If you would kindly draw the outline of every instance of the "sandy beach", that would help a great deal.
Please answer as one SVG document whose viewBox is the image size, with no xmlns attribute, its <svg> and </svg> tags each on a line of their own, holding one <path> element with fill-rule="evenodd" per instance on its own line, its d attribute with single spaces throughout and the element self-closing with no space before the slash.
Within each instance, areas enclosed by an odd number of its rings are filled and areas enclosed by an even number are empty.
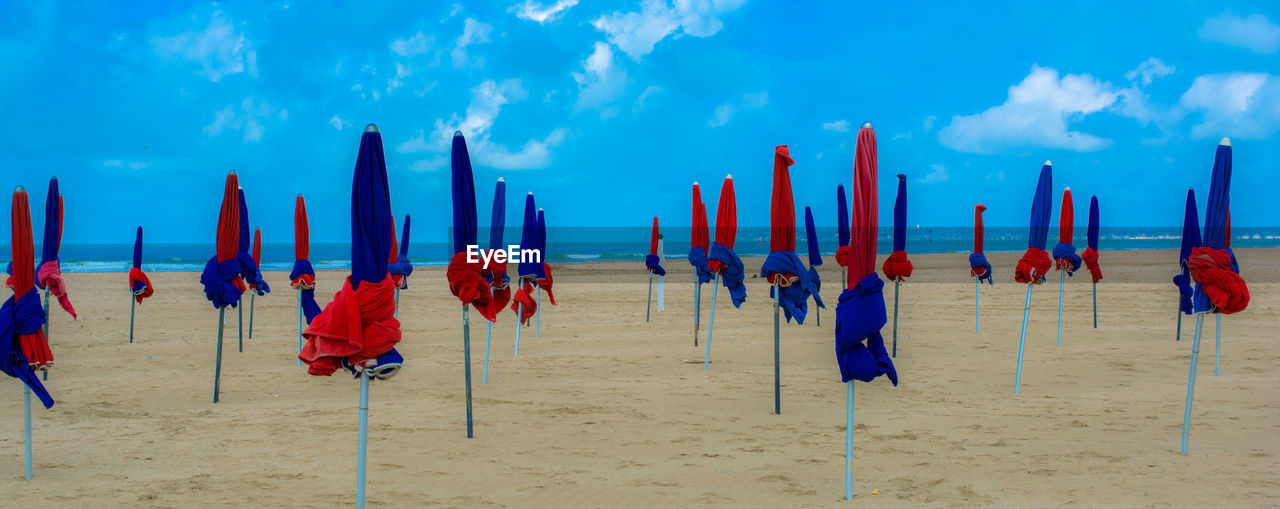
<svg viewBox="0 0 1280 509">
<path fill-rule="evenodd" d="M 513 357 L 515 315 L 507 311 L 493 328 L 489 383 L 482 384 L 485 324 L 472 312 L 471 345 L 476 438 L 465 439 L 460 305 L 446 289 L 443 267 L 418 267 L 401 299 L 406 367 L 398 377 L 371 389 L 368 497 L 372 506 L 635 507 L 704 505 L 766 507 L 843 505 L 844 404 L 832 333 L 840 269 L 829 256 L 821 269 L 828 308 L 817 322 L 782 327 L 782 415 L 773 415 L 772 312 L 764 279 L 748 279 L 749 301 L 735 310 L 721 291 L 708 373 L 701 366 L 712 287 L 703 286 L 702 339 L 693 347 L 692 275 L 686 260 L 669 260 L 665 310 L 644 323 L 646 279 L 642 261 L 555 265 L 557 306 L 543 308 L 540 338 L 524 328 L 519 357 Z M 1237 250 L 1253 299 L 1247 312 L 1223 318 L 1221 376 L 1214 377 L 1213 320 L 1205 320 L 1188 457 L 1178 450 L 1194 319 L 1184 320 L 1183 341 L 1174 342 L 1176 251 L 1103 252 L 1097 329 L 1092 329 L 1087 272 L 1067 281 L 1063 346 L 1055 346 L 1057 277 L 1034 291 L 1020 395 L 1011 393 L 1025 286 L 1011 281 L 1017 253 L 990 253 L 997 285 L 982 287 L 982 335 L 974 335 L 972 285 L 965 253 L 914 255 L 915 276 L 903 286 L 897 364 L 902 384 L 895 388 L 885 378 L 856 386 L 855 503 L 864 506 L 1274 506 L 1280 503 L 1280 342 L 1276 342 L 1280 286 L 1268 275 L 1280 270 L 1280 249 Z M 129 303 L 124 273 L 65 275 L 80 321 L 54 309 L 50 343 L 57 359 L 47 384 L 58 405 L 34 413 L 35 478 L 23 481 L 22 385 L 6 377 L 0 399 L 0 494 L 48 505 L 177 507 L 233 506 L 329 507 L 354 501 L 357 385 L 349 376 L 312 377 L 296 364 L 296 298 L 284 273 L 268 272 L 275 293 L 256 299 L 253 336 L 238 354 L 235 311 L 228 313 L 220 404 L 211 403 L 217 314 L 201 293 L 197 273 L 151 273 L 158 295 L 138 307 L 135 344 L 128 344 Z M 322 271 L 318 301 L 328 303 L 343 274 Z M 758 272 L 761 259 L 747 259 L 747 272 Z"/>
</svg>

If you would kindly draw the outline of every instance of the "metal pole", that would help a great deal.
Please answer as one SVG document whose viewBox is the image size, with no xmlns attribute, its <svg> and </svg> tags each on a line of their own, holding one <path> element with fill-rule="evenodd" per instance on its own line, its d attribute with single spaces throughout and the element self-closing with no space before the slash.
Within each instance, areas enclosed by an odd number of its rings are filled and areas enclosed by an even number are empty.
<svg viewBox="0 0 1280 509">
<path fill-rule="evenodd" d="M 780 319 L 779 315 L 780 307 L 780 287 L 772 288 L 774 296 L 774 355 L 775 393 L 775 414 L 780 415 Z"/>
<path fill-rule="evenodd" d="M 131 307 L 130 322 L 130 326 L 129 343 L 132 344 L 134 335 L 134 325 L 135 309 L 136 301 L 132 295 L 130 297 Z"/>
<path fill-rule="evenodd" d="M 248 334 L 249 339 L 252 339 L 254 318 L 255 302 L 256 292 L 251 291 L 251 300 L 249 321 Z"/>
<path fill-rule="evenodd" d="M 853 446 L 854 412 L 854 381 L 852 380 L 846 383 L 847 387 L 846 450 L 845 480 L 846 500 L 852 501 L 852 474 L 853 466 L 852 462 Z"/>
<path fill-rule="evenodd" d="M 1189 377 L 1182 432 L 1181 455 L 1188 455 L 1189 422 L 1191 417 L 1194 388 L 1196 377 L 1199 344 L 1202 327 L 1203 313 L 1197 313 L 1193 341 L 1191 361 L 1189 372 Z"/>
<path fill-rule="evenodd" d="M 33 468 L 32 464 L 33 460 L 32 444 L 31 403 L 31 392 L 30 388 L 24 386 L 24 429 L 25 463 L 25 478 L 29 480 L 33 475 Z"/>
<path fill-rule="evenodd" d="M 700 289 L 701 285 L 695 270 L 695 288 L 694 297 L 695 301 L 694 332 L 693 336 L 694 342 L 694 346 L 698 347 L 698 334 L 700 323 Z"/>
<path fill-rule="evenodd" d="M 49 293 L 46 289 L 44 293 L 44 311 L 46 320 L 44 326 L 46 341 L 49 339 L 49 334 L 51 318 L 52 314 L 49 307 Z M 48 373 L 47 369 L 42 372 L 42 379 L 47 381 Z"/>
<path fill-rule="evenodd" d="M 706 341 L 706 352 L 704 356 L 704 371 L 708 371 L 711 340 L 714 326 L 715 306 L 718 289 L 718 285 L 719 273 L 716 273 L 713 279 L 713 291 L 709 321 L 708 332 L 708 337 Z"/>
<path fill-rule="evenodd" d="M 492 322 L 487 322 L 486 327 L 486 340 L 484 364 L 482 379 L 482 384 L 487 384 L 487 376 L 488 372 L 490 348 L 491 340 Z"/>
<path fill-rule="evenodd" d="M 302 329 L 303 319 L 302 294 L 303 290 L 299 289 L 298 292 L 298 333 L 297 337 L 298 349 L 298 353 L 301 354 L 302 348 L 302 337 L 303 327 Z M 302 362 L 300 358 L 297 360 L 298 366 L 302 366 Z"/>
<path fill-rule="evenodd" d="M 1215 314 L 1215 364 L 1214 377 L 1219 376 L 1220 370 L 1220 362 L 1219 364 L 1220 356 L 1221 334 L 1221 314 Z"/>
<path fill-rule="evenodd" d="M 399 298 L 400 288 L 396 288 L 395 293 L 395 309 L 392 317 L 398 318 Z"/>
<path fill-rule="evenodd" d="M 537 303 L 535 318 L 535 338 L 540 337 L 540 314 L 542 309 L 540 296 L 541 294 L 540 290 L 540 286 L 536 285 Z"/>
<path fill-rule="evenodd" d="M 980 335 L 980 282 L 978 278 L 974 276 L 975 286 L 975 335 Z"/>
<path fill-rule="evenodd" d="M 1179 306 L 1177 321 L 1177 329 L 1175 337 L 1175 341 L 1180 341 L 1180 337 L 1182 318 L 1183 314 Z"/>
<path fill-rule="evenodd" d="M 223 335 L 225 315 L 225 306 L 219 308 L 219 314 L 216 357 L 215 368 L 214 393 L 213 403 L 217 404 L 219 400 L 219 387 L 222 352 Z"/>
<path fill-rule="evenodd" d="M 649 275 L 648 290 L 648 295 L 646 305 L 646 323 L 650 321 L 650 309 L 652 301 L 652 292 L 653 274 L 651 271 Z"/>
<path fill-rule="evenodd" d="M 464 354 L 464 371 L 467 421 L 467 438 L 473 438 L 472 400 L 471 391 L 471 376 L 470 359 L 469 336 L 469 311 L 467 305 L 463 304 L 463 332 Z"/>
<path fill-rule="evenodd" d="M 518 356 L 519 351 L 520 333 L 521 323 L 522 319 L 522 315 L 523 303 L 518 301 L 517 314 L 517 323 L 515 341 L 515 356 Z"/>
<path fill-rule="evenodd" d="M 1057 340 L 1057 346 L 1061 347 L 1062 327 L 1062 315 L 1064 295 L 1064 291 L 1065 271 L 1059 271 L 1060 279 L 1059 310 L 1058 308 Z"/>
<path fill-rule="evenodd" d="M 900 286 L 900 280 L 895 277 L 895 290 L 894 313 L 893 323 L 892 344 L 892 356 L 896 357 L 897 342 L 898 306 L 898 302 Z"/>
<path fill-rule="evenodd" d="M 1093 328 L 1097 329 L 1097 300 L 1096 283 L 1093 283 L 1092 287 L 1093 297 Z"/>
<path fill-rule="evenodd" d="M 238 321 L 238 328 L 239 332 L 238 341 L 238 352 L 243 352 L 243 338 L 244 334 L 243 319 L 243 310 L 242 299 L 240 303 L 241 304 L 237 305 Z"/>
<path fill-rule="evenodd" d="M 365 490 L 367 443 L 368 400 L 369 392 L 369 379 L 367 370 L 362 365 L 361 370 L 360 394 L 358 416 L 358 444 L 356 505 L 358 509 L 363 509 L 365 505 Z"/>
<path fill-rule="evenodd" d="M 1028 322 L 1029 308 L 1029 304 L 1033 286 L 1032 284 L 1028 284 L 1027 292 L 1024 304 L 1024 314 L 1021 331 L 1017 361 L 1017 367 L 1015 375 L 1015 379 L 1014 394 L 1019 393 L 1020 378 L 1026 333 Z"/>
</svg>

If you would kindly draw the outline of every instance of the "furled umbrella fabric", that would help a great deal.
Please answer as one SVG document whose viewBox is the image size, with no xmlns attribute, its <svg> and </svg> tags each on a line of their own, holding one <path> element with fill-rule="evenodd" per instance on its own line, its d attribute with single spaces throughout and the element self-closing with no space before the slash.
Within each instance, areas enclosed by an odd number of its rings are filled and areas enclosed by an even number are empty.
<svg viewBox="0 0 1280 509">
<path fill-rule="evenodd" d="M 250 227 L 248 210 L 243 189 L 238 189 L 239 213 L 240 220 L 238 257 L 240 264 L 240 274 L 246 284 L 259 295 L 264 295 L 271 292 L 269 286 L 263 278 L 259 269 L 259 265 L 250 254 L 250 240 L 249 233 Z"/>
<path fill-rule="evenodd" d="M 1199 222 L 1199 218 L 1194 190 L 1188 188 L 1184 216 L 1184 223 L 1181 238 L 1179 258 L 1180 273 L 1172 278 L 1179 291 L 1179 308 L 1183 314 L 1194 314 L 1196 306 L 1193 305 L 1193 292 L 1189 259 L 1192 251 L 1202 245 Z M 1200 307 L 1207 308 L 1207 305 Z"/>
<path fill-rule="evenodd" d="M 54 401 L 35 373 L 54 361 L 42 328 L 46 317 L 35 283 L 36 279 L 32 228 L 28 193 L 19 185 L 14 193 L 11 209 L 11 275 L 5 283 L 15 292 L 0 307 L 0 367 L 0 371 L 22 382 L 36 395 L 46 409 L 53 407 Z"/>
<path fill-rule="evenodd" d="M 261 232 L 259 228 L 255 228 L 254 233 L 251 250 L 251 255 L 255 267 L 261 267 Z M 250 289 L 256 289 L 256 284 L 250 284 Z"/>
<path fill-rule="evenodd" d="M 851 239 L 846 290 L 842 292 L 836 310 L 837 321 L 835 329 L 836 351 L 842 382 L 854 380 L 869 382 L 885 374 L 896 387 L 898 380 L 897 372 L 886 348 L 880 331 L 888 322 L 883 292 L 883 282 L 874 270 L 878 224 L 877 173 L 878 160 L 875 133 L 867 122 L 859 130 L 856 142 L 852 194 Z"/>
<path fill-rule="evenodd" d="M 1099 263 L 1099 234 L 1100 222 L 1098 201 L 1096 196 L 1091 196 L 1090 205 L 1087 235 L 1087 246 L 1081 257 L 1090 274 L 1093 283 L 1095 284 L 1103 278 Z"/>
<path fill-rule="evenodd" d="M 67 293 L 66 285 L 62 277 L 58 255 L 61 243 L 64 209 L 57 178 L 53 177 L 50 181 L 45 206 L 45 221 L 42 248 L 41 262 L 37 271 L 37 287 L 45 289 L 51 294 L 55 296 L 60 306 L 75 319 L 77 315 Z"/>
<path fill-rule="evenodd" d="M 1029 284 L 1038 284 L 1043 283 L 1048 272 L 1054 264 L 1045 250 L 1051 212 L 1052 166 L 1047 160 L 1041 171 L 1031 206 L 1028 248 L 1015 267 L 1015 280 L 1020 283 Z"/>
<path fill-rule="evenodd" d="M 128 274 L 129 287 L 134 299 L 140 304 L 144 299 L 152 296 L 154 292 L 154 287 L 146 274 L 141 268 L 143 245 L 143 229 L 140 225 L 136 231 L 136 235 L 133 253 L 132 264 Z"/>
<path fill-rule="evenodd" d="M 551 271 L 550 265 L 547 261 L 548 257 L 547 242 L 547 231 L 544 210 L 540 207 L 537 212 L 537 231 L 538 247 L 542 260 L 542 275 L 535 280 L 535 284 L 543 291 L 547 293 L 550 305 L 557 305 L 554 294 L 553 288 L 554 282 Z"/>
<path fill-rule="evenodd" d="M 1189 268 L 1192 279 L 1199 284 L 1199 289 L 1212 303 L 1214 313 L 1233 314 L 1245 310 L 1250 300 L 1250 294 L 1246 283 L 1238 273 L 1232 270 L 1232 255 L 1228 250 L 1227 220 L 1229 212 L 1229 197 L 1232 168 L 1232 148 L 1226 139 L 1218 146 L 1212 173 L 1210 189 L 1207 203 L 1203 233 L 1203 246 L 1193 248 L 1189 257 Z"/>
<path fill-rule="evenodd" d="M 850 242 L 850 216 L 847 199 L 844 186 L 841 183 L 837 188 L 837 202 L 838 214 L 837 233 L 838 247 L 835 253 L 835 260 L 840 267 L 847 267 L 849 253 L 851 249 Z"/>
<path fill-rule="evenodd" d="M 1056 270 L 1067 272 L 1067 276 L 1072 276 L 1080 268 L 1082 261 L 1081 257 L 1077 255 L 1073 240 L 1074 209 L 1071 191 L 1068 187 L 1064 190 L 1061 204 L 1059 232 L 1060 242 L 1053 248 L 1053 256 Z"/>
<path fill-rule="evenodd" d="M 493 305 L 496 309 L 501 310 L 510 302 L 511 298 L 510 278 L 507 273 L 507 262 L 505 258 L 501 261 L 491 259 L 487 268 L 482 269 L 482 274 L 488 282 L 491 289 Z M 491 214 L 491 220 L 489 249 L 493 252 L 504 250 L 503 240 L 505 227 L 505 181 L 500 177 L 495 186 L 494 199 Z"/>
<path fill-rule="evenodd" d="M 970 276 L 977 277 L 979 281 L 985 280 L 989 284 L 993 284 L 992 272 L 992 268 L 990 264 L 987 260 L 983 251 L 984 238 L 984 230 L 982 214 L 987 208 L 980 203 L 975 206 L 974 216 L 973 251 L 969 257 L 969 261 L 971 268 Z"/>
<path fill-rule="evenodd" d="M 381 135 L 371 123 L 362 136 L 352 184 L 351 227 L 352 272 L 332 301 L 312 321 L 303 334 L 306 342 L 298 358 L 308 365 L 308 374 L 327 377 L 344 365 L 358 373 L 376 358 L 372 371 L 375 377 L 389 378 L 396 371 L 384 371 L 381 366 L 393 365 L 398 368 L 402 359 L 393 347 L 401 340 L 400 322 L 395 318 L 394 285 L 387 270 L 391 241 L 395 234 L 391 221 L 390 196 Z"/>
<path fill-rule="evenodd" d="M 316 285 L 315 272 L 309 260 L 309 225 L 304 197 L 300 193 L 295 200 L 295 262 L 289 275 L 291 287 L 301 292 L 300 299 L 303 313 L 308 324 L 320 313 L 321 309 L 315 298 L 315 289 Z"/>
<path fill-rule="evenodd" d="M 691 246 L 688 258 L 690 265 L 694 267 L 699 285 L 712 281 L 713 275 L 708 268 L 708 254 L 710 247 L 709 228 L 705 204 L 701 198 L 699 185 L 695 182 L 692 188 L 692 209 Z"/>
<path fill-rule="evenodd" d="M 826 308 L 821 302 L 819 294 L 821 287 L 821 281 L 817 267 L 823 264 L 817 234 L 814 218 L 810 207 L 805 206 L 805 223 L 807 242 L 807 251 L 809 262 L 809 278 L 815 290 L 813 294 L 816 302 L 820 307 Z"/>
<path fill-rule="evenodd" d="M 523 324 L 536 314 L 536 302 L 531 295 L 533 291 L 532 281 L 543 271 L 543 265 L 526 259 L 522 254 L 517 264 L 517 289 L 512 298 L 511 310 L 518 313 L 519 324 Z M 537 248 L 537 229 L 536 206 L 534 195 L 531 191 L 526 197 L 523 217 L 520 246 L 522 251 Z"/>
<path fill-rule="evenodd" d="M 494 308 L 489 281 L 482 276 L 482 263 L 478 260 L 473 263 L 468 262 L 467 246 L 478 245 L 478 224 L 472 167 L 465 139 L 461 132 L 455 132 L 452 140 L 451 157 L 452 221 L 452 241 L 453 253 L 446 272 L 449 288 L 452 294 L 465 305 L 471 305 L 489 321 L 496 321 L 500 308 Z"/>
<path fill-rule="evenodd" d="M 410 215 L 406 214 L 402 228 L 402 233 L 398 248 L 398 255 L 389 266 L 389 271 L 397 288 L 402 289 L 407 289 L 407 280 L 413 271 L 413 266 L 408 256 L 410 237 L 410 233 L 411 219 Z"/>
<path fill-rule="evenodd" d="M 646 255 L 645 262 L 646 270 L 660 276 L 666 276 L 666 271 L 662 266 L 658 255 L 659 231 L 659 220 L 657 216 L 654 216 L 652 224 L 649 253 Z"/>
<path fill-rule="evenodd" d="M 882 270 L 886 278 L 892 281 L 899 282 L 911 276 L 914 267 L 907 256 L 905 249 L 907 201 L 906 188 L 906 176 L 902 174 L 897 174 L 898 184 L 894 210 L 894 225 L 892 234 L 893 244 L 893 250 L 882 265 Z"/>
<path fill-rule="evenodd" d="M 715 240 L 708 255 L 708 268 L 712 273 L 720 276 L 723 285 L 730 293 L 731 299 L 735 307 L 740 307 L 746 298 L 744 266 L 734 249 L 736 239 L 737 225 L 736 200 L 732 178 L 731 174 L 725 178 L 720 194 L 715 229 Z"/>
<path fill-rule="evenodd" d="M 795 251 L 796 239 L 796 225 L 795 208 L 790 176 L 788 168 L 795 163 L 786 144 L 775 147 L 773 170 L 773 183 L 770 210 L 771 225 L 770 232 L 770 252 L 762 266 L 760 276 L 765 277 L 771 286 L 770 297 L 777 299 L 788 322 L 793 318 L 802 325 L 808 309 L 807 302 L 811 294 L 821 306 L 818 290 L 810 277 L 809 271 Z"/>
<path fill-rule="evenodd" d="M 216 309 L 228 306 L 237 307 L 246 288 L 240 277 L 241 263 L 238 257 L 238 244 L 240 233 L 240 204 L 237 191 L 238 181 L 235 173 L 231 171 L 226 180 L 216 234 L 216 254 L 207 262 L 200 279 L 207 297 Z"/>
</svg>

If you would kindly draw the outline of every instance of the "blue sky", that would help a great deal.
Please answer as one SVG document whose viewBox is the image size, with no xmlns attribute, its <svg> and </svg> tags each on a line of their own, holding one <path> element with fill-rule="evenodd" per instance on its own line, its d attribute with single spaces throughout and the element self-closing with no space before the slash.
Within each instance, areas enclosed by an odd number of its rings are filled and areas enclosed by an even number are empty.
<svg viewBox="0 0 1280 509">
<path fill-rule="evenodd" d="M 1025 225 L 1037 173 L 1045 158 L 1055 161 L 1055 196 L 1071 185 L 1083 225 L 1090 193 L 1101 199 L 1104 225 L 1178 225 L 1187 185 L 1206 191 L 1215 144 L 1225 135 L 1234 141 L 1233 223 L 1240 225 L 1280 225 L 1271 177 L 1280 155 L 1280 7 L 1267 2 L 1012 2 L 981 9 L 946 1 L 912 8 L 862 2 L 805 2 L 803 8 L 751 0 L 509 1 L 502 2 L 232 3 L 4 2 L 0 13 L 0 183 L 26 185 L 40 208 L 48 176 L 58 174 L 67 203 L 66 243 L 127 243 L 139 223 L 153 242 L 211 242 L 222 179 L 234 167 L 246 190 L 253 221 L 269 242 L 291 240 L 293 196 L 307 195 L 315 241 L 348 239 L 350 176 L 363 124 L 377 122 L 385 139 L 395 211 L 414 214 L 414 239 L 444 240 L 449 217 L 448 135 L 460 128 L 471 142 L 482 222 L 487 222 L 494 179 L 508 181 L 509 222 L 516 225 L 524 192 L 534 191 L 552 226 L 645 226 L 655 213 L 667 224 L 688 225 L 689 185 L 697 179 L 712 210 L 725 173 L 734 173 L 742 224 L 766 226 L 773 146 L 789 144 L 797 206 L 812 205 L 820 225 L 835 225 L 835 185 L 849 182 L 856 126 L 873 121 L 879 140 L 882 218 L 890 218 L 895 173 L 908 174 L 911 224 L 969 225 L 974 202 L 986 203 L 988 225 Z"/>
</svg>

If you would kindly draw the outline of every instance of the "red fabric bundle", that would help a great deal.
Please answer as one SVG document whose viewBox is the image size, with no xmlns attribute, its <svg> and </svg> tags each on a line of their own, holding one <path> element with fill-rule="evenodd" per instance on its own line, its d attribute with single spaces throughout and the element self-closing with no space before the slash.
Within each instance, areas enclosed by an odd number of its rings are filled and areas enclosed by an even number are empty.
<svg viewBox="0 0 1280 509">
<path fill-rule="evenodd" d="M 1086 248 L 1081 257 L 1090 273 L 1091 274 L 1092 282 L 1096 284 L 1098 282 L 1103 278 L 1098 259 L 1099 253 L 1091 248 Z"/>
<path fill-rule="evenodd" d="M 766 277 L 767 282 L 771 285 L 775 286 L 788 287 L 798 281 L 799 277 L 794 274 L 773 272 L 775 273 L 769 273 Z"/>
<path fill-rule="evenodd" d="M 971 272 L 970 277 L 978 277 L 986 274 L 986 267 L 971 267 Z"/>
<path fill-rule="evenodd" d="M 303 334 L 306 342 L 298 357 L 309 365 L 308 374 L 327 377 L 341 367 L 342 359 L 347 358 L 352 365 L 358 365 L 390 350 L 401 340 L 400 322 L 395 318 L 394 286 L 388 276 L 378 283 L 365 282 L 356 290 L 352 288 L 351 278 L 347 277 L 342 288 L 320 314 L 315 317 Z"/>
<path fill-rule="evenodd" d="M 1015 269 L 1015 281 L 1026 284 L 1039 283 L 1043 283 L 1042 279 L 1054 265 L 1047 251 L 1034 248 L 1028 248 L 1023 257 L 1019 260 Z"/>
<path fill-rule="evenodd" d="M 511 310 L 520 313 L 518 317 L 520 323 L 523 324 L 536 314 L 537 302 L 529 295 L 533 290 L 532 284 L 530 280 L 525 280 L 521 286 L 516 292 L 512 300 Z"/>
<path fill-rule="evenodd" d="M 48 291 L 56 297 L 61 307 L 71 315 L 75 320 L 77 317 L 76 313 L 69 299 L 64 281 L 63 281 L 59 263 L 55 260 L 42 264 L 38 269 L 37 278 Z"/>
<path fill-rule="evenodd" d="M 458 252 L 453 256 L 446 270 L 446 275 L 451 293 L 465 305 L 470 304 L 488 320 L 492 322 L 497 320 L 497 313 L 500 308 L 493 308 L 489 282 L 482 275 L 482 262 L 467 263 L 467 252 Z"/>
<path fill-rule="evenodd" d="M 1230 254 L 1225 250 L 1214 249 L 1209 247 L 1195 247 L 1188 260 L 1192 279 L 1201 285 L 1203 291 L 1221 314 L 1232 314 L 1246 309 L 1250 299 L 1250 295 L 1246 284 L 1242 277 L 1230 269 Z"/>
<path fill-rule="evenodd" d="M 146 274 L 140 269 L 136 267 L 131 267 L 128 276 L 130 290 L 134 287 L 136 283 L 142 283 L 144 287 L 142 294 L 135 294 L 134 297 L 137 303 L 142 303 L 143 299 L 147 298 L 153 295 L 154 291 L 153 287 Z"/>
<path fill-rule="evenodd" d="M 835 259 L 838 265 L 842 267 L 846 267 L 848 263 L 849 254 L 852 247 L 847 245 L 845 246 L 840 246 L 835 253 Z"/>
<path fill-rule="evenodd" d="M 482 269 L 482 274 L 487 272 L 490 280 L 491 295 L 491 306 L 495 310 L 495 315 L 507 306 L 511 298 L 511 288 L 509 284 L 499 289 L 497 285 L 502 285 L 506 274 L 506 262 L 502 262 L 490 261 L 488 269 Z"/>
<path fill-rule="evenodd" d="M 543 265 L 544 271 L 546 278 L 538 281 L 538 285 L 541 289 L 545 290 L 548 295 L 549 299 L 551 305 L 557 305 L 552 289 L 553 285 L 553 280 L 550 265 L 544 262 Z"/>
<path fill-rule="evenodd" d="M 907 257 L 906 251 L 893 251 L 890 256 L 886 259 L 882 266 L 882 272 L 890 281 L 900 281 L 911 276 L 913 269 L 913 265 Z"/>
<path fill-rule="evenodd" d="M 315 288 L 315 276 L 312 274 L 302 274 L 291 280 L 291 287 L 297 290 L 306 290 Z"/>
</svg>

